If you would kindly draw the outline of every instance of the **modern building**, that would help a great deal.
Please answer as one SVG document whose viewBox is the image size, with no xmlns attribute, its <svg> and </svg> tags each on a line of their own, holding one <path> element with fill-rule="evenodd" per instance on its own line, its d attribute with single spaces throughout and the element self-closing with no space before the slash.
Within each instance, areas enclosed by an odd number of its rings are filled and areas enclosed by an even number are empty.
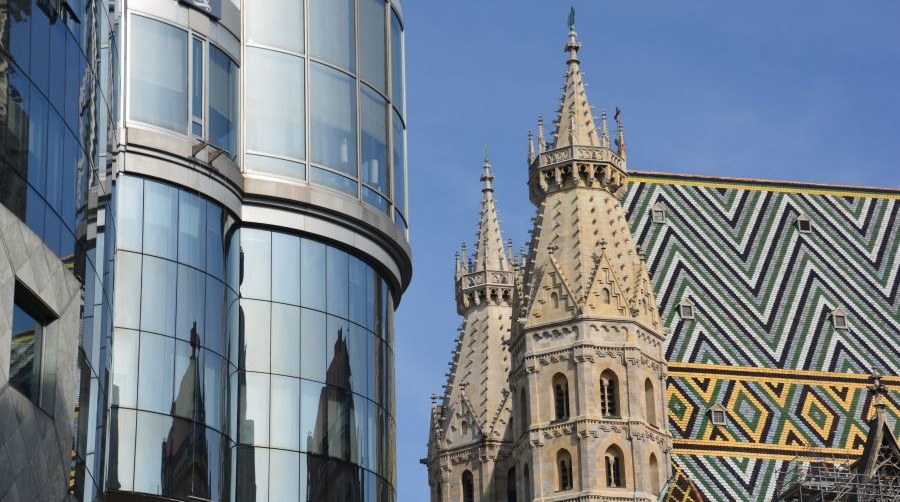
<svg viewBox="0 0 900 502">
<path fill-rule="evenodd" d="M 596 121 L 584 93 L 574 35 L 570 33 L 566 79 L 553 137 L 545 140 L 539 120 L 537 146 L 529 145 L 528 186 L 536 211 L 528 249 L 518 256 L 502 240 L 489 167 L 485 162 L 481 218 L 474 254 L 464 248 L 456 257 L 456 301 L 463 323 L 457 339 L 445 392 L 434 400 L 426 459 L 432 501 L 599 500 L 768 500 L 876 500 L 894 500 L 898 492 L 900 356 L 896 342 L 900 334 L 900 190 L 669 174 L 625 169 L 626 151 L 620 120 L 611 143 L 604 111 Z"/>
<path fill-rule="evenodd" d="M 15 284 L 2 275 L 3 312 L 16 312 L 0 340 L 16 340 L 16 386 L 2 387 L 26 435 L 29 422 L 15 408 L 23 396 L 45 407 L 26 375 L 37 372 L 20 354 L 43 347 L 46 368 L 50 334 L 64 320 L 68 352 L 58 355 L 61 379 L 57 427 L 60 471 L 38 457 L 24 470 L 18 444 L 32 444 L 30 436 L 1 451 L 19 471 L 59 474 L 59 490 L 82 500 L 395 500 L 393 313 L 412 276 L 407 234 L 406 169 L 402 7 L 397 0 L 289 0 L 262 3 L 231 0 L 155 0 L 56 2 L 35 1 L 24 15 L 18 2 L 5 3 L 4 60 L 7 64 L 7 149 L 28 163 L 3 167 L 3 197 L 19 228 L 29 227 L 56 255 L 55 274 L 72 275 L 68 291 L 57 287 L 35 308 L 47 281 L 32 284 L 28 266 L 14 260 Z M 31 67 L 75 75 L 39 145 L 23 118 L 47 116 L 57 97 L 56 78 L 31 76 L 15 51 L 36 52 L 41 29 L 55 20 L 64 38 L 73 60 L 55 61 L 56 46 L 30 58 Z M 17 477 L 9 500 L 24 500 L 45 484 Z M 31 157 L 45 154 L 54 171 L 43 170 L 40 185 L 32 181 Z M 47 137 L 60 119 L 74 138 Z M 54 161 L 55 144 L 65 156 L 71 142 L 73 161 Z M 32 204 L 40 208 L 40 225 L 32 222 Z M 72 446 L 72 413 L 76 410 L 74 453 Z"/>
</svg>

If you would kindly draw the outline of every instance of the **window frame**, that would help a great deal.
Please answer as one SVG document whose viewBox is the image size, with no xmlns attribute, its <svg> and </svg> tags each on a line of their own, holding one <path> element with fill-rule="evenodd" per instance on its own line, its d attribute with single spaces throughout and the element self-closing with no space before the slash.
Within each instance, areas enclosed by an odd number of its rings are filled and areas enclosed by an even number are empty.
<svg viewBox="0 0 900 502">
<path fill-rule="evenodd" d="M 16 277 L 12 301 L 13 309 L 11 309 L 10 328 L 11 343 L 10 348 L 10 366 L 12 363 L 12 336 L 15 325 L 14 318 L 16 307 L 34 321 L 41 331 L 39 339 L 40 346 L 39 351 L 33 350 L 32 374 L 37 378 L 37 382 L 33 384 L 33 395 L 29 395 L 12 382 L 13 376 L 10 367 L 9 386 L 26 397 L 36 405 L 48 413 L 52 413 L 53 403 L 50 399 L 43 397 L 48 389 L 45 364 L 48 345 L 48 327 L 58 319 L 58 315 L 30 288 Z M 51 388 L 49 394 L 55 393 L 55 388 Z"/>
</svg>

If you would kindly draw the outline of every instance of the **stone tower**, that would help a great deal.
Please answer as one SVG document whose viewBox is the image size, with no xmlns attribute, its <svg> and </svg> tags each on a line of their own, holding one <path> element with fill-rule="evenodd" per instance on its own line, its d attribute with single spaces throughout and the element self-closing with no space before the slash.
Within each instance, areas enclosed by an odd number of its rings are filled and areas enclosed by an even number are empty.
<svg viewBox="0 0 900 502">
<path fill-rule="evenodd" d="M 474 255 L 470 260 L 465 244 L 456 259 L 455 275 L 457 310 L 463 318 L 452 359 L 445 392 L 439 405 L 434 397 L 428 457 L 422 461 L 428 467 L 432 501 L 507 501 L 507 491 L 515 490 L 515 482 L 507 483 L 512 441 L 510 423 L 512 412 L 512 401 L 508 386 L 510 363 L 508 347 L 513 308 L 515 265 L 511 249 L 504 247 L 493 192 L 491 166 L 485 154 L 482 181 L 483 199 Z"/>
<path fill-rule="evenodd" d="M 537 206 L 530 246 L 514 305 L 515 319 L 511 346 L 512 368 L 510 380 L 514 395 L 515 423 L 514 455 L 525 500 L 655 500 L 671 471 L 671 439 L 667 429 L 665 406 L 666 363 L 664 357 L 665 328 L 661 324 L 646 265 L 632 238 L 620 200 L 627 186 L 626 150 L 620 114 L 617 108 L 615 149 L 611 145 L 604 111 L 599 133 L 585 91 L 573 18 L 570 14 L 567 69 L 552 145 L 545 142 L 540 124 L 537 155 L 529 145 L 529 188 L 531 201 Z"/>
</svg>

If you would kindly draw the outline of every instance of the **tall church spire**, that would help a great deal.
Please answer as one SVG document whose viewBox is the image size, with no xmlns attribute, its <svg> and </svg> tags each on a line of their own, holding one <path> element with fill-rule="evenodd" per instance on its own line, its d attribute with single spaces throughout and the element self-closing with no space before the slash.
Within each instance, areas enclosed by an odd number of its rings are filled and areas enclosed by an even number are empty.
<svg viewBox="0 0 900 502">
<path fill-rule="evenodd" d="M 587 97 L 578 55 L 581 45 L 577 40 L 577 35 L 574 25 L 574 10 L 570 13 L 569 38 L 564 50 L 568 53 L 567 67 L 561 102 L 557 114 L 554 149 L 575 145 L 582 146 L 600 146 L 593 115 Z"/>
</svg>

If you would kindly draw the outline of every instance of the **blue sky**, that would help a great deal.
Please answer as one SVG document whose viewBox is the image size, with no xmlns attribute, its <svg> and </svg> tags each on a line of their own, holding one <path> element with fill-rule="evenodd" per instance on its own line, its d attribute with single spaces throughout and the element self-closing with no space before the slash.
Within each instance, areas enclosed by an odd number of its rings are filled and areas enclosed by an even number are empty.
<svg viewBox="0 0 900 502">
<path fill-rule="evenodd" d="M 504 237 L 513 239 L 516 250 L 524 243 L 533 211 L 526 190 L 527 135 L 541 113 L 548 124 L 555 118 L 565 67 L 566 18 L 570 4 L 574 7 L 589 100 L 596 110 L 621 108 L 631 169 L 842 184 L 900 187 L 900 2 L 893 0 L 856 2 L 825 0 L 726 2 L 719 0 L 576 1 L 494 0 L 444 2 L 405 0 L 410 218 L 415 273 L 397 314 L 397 432 L 398 496 L 402 502 L 428 501 L 426 470 L 418 461 L 425 455 L 431 394 L 440 392 L 460 318 L 456 315 L 453 288 L 453 254 L 463 240 L 472 246 L 481 196 L 479 179 L 484 145 L 489 146 Z"/>
</svg>

